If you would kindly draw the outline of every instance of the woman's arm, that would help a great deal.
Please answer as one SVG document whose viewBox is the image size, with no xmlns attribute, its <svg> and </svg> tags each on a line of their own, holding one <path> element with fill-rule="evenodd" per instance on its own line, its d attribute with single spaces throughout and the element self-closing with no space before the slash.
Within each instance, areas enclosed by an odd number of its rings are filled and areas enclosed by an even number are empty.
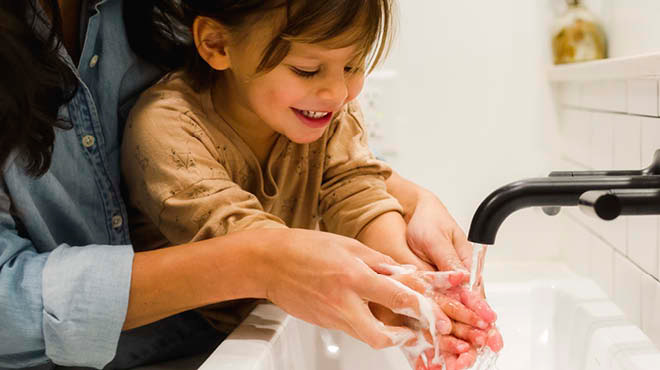
<svg viewBox="0 0 660 370">
<path fill-rule="evenodd" d="M 204 241 L 146 252 L 137 253 L 134 260 L 128 309 L 124 329 L 140 326 L 186 310 L 221 301 L 240 298 L 267 298 L 289 313 L 301 319 L 323 327 L 341 330 L 375 348 L 381 348 L 397 344 L 392 338 L 410 338 L 411 332 L 408 328 L 383 326 L 371 313 L 363 302 L 372 301 L 395 311 L 405 309 L 418 311 L 416 296 L 377 272 L 383 272 L 382 265 L 397 264 L 394 260 L 367 247 L 352 239 L 324 232 L 295 229 L 265 229 L 239 232 Z"/>
<path fill-rule="evenodd" d="M 263 240 L 255 238 L 253 233 L 234 233 L 224 237 L 143 252 L 136 253 L 134 257 L 127 314 L 123 329 L 126 330 L 145 325 L 184 311 L 223 301 L 244 298 L 266 298 L 266 293 L 263 284 L 254 268 L 256 252 Z"/>
</svg>

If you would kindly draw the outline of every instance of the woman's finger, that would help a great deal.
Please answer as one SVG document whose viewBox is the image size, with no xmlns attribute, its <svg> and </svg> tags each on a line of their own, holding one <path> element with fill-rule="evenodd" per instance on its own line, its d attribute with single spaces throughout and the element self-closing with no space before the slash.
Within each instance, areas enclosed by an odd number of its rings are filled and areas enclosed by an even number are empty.
<svg viewBox="0 0 660 370">
<path fill-rule="evenodd" d="M 410 328 L 385 325 L 374 317 L 367 303 L 357 296 L 353 296 L 352 302 L 346 302 L 350 310 L 346 315 L 348 318 L 348 322 L 352 329 L 361 340 L 375 349 L 380 349 L 392 346 L 401 345 L 409 341 L 417 335 Z"/>
<path fill-rule="evenodd" d="M 428 298 L 397 280 L 397 276 L 391 277 L 383 275 L 374 274 L 370 274 L 369 278 L 365 279 L 356 288 L 359 295 L 366 300 L 377 303 L 388 308 L 395 313 L 401 314 L 418 320 L 424 329 L 433 324 L 440 334 L 449 334 L 451 331 L 451 320 L 443 313 L 441 309 L 433 300 Z"/>
</svg>

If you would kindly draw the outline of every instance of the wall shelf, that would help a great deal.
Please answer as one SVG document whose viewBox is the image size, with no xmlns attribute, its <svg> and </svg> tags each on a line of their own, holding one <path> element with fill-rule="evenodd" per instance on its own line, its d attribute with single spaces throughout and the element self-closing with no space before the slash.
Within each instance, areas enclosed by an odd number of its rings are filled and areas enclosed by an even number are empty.
<svg viewBox="0 0 660 370">
<path fill-rule="evenodd" d="M 660 53 L 652 53 L 652 54 L 615 58 L 610 58 L 602 60 L 563 65 L 555 66 L 551 66 L 548 70 L 549 80 L 553 82 L 571 82 L 605 80 L 653 79 L 660 79 Z"/>
</svg>

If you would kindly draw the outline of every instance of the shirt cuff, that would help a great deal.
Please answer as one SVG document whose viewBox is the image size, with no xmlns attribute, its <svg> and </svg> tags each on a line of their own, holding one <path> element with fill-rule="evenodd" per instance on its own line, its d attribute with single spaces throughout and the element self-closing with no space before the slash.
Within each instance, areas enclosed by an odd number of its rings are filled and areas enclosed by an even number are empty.
<svg viewBox="0 0 660 370">
<path fill-rule="evenodd" d="M 324 212 L 323 219 L 324 226 L 327 231 L 352 238 L 356 238 L 365 226 L 376 218 L 385 213 L 393 211 L 403 213 L 402 207 L 397 200 L 387 193 L 384 182 L 378 179 L 365 177 L 357 179 L 337 189 L 331 198 L 341 199 Z"/>
<path fill-rule="evenodd" d="M 127 310 L 134 251 L 130 245 L 91 245 L 83 247 L 73 247 L 66 245 L 61 245 L 50 253 L 43 271 L 42 282 L 44 310 L 43 315 L 43 326 L 46 354 L 55 364 L 67 366 L 83 366 L 102 368 L 114 358 Z"/>
</svg>

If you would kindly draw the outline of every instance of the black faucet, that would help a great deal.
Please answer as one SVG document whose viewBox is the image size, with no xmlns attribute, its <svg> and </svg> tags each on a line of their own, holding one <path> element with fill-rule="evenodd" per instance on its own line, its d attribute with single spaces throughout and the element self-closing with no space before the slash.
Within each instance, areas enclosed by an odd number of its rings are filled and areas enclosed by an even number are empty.
<svg viewBox="0 0 660 370">
<path fill-rule="evenodd" d="M 578 206 L 586 212 L 605 220 L 611 220 L 621 215 L 641 215 L 660 214 L 660 150 L 656 150 L 651 166 L 641 170 L 621 171 L 571 171 L 551 172 L 548 177 L 527 179 L 511 183 L 500 188 L 493 192 L 481 203 L 472 219 L 468 239 L 474 243 L 493 245 L 499 228 L 506 217 L 520 209 L 531 207 L 543 207 L 545 212 L 550 215 L 558 214 L 559 207 L 570 206 Z"/>
</svg>

